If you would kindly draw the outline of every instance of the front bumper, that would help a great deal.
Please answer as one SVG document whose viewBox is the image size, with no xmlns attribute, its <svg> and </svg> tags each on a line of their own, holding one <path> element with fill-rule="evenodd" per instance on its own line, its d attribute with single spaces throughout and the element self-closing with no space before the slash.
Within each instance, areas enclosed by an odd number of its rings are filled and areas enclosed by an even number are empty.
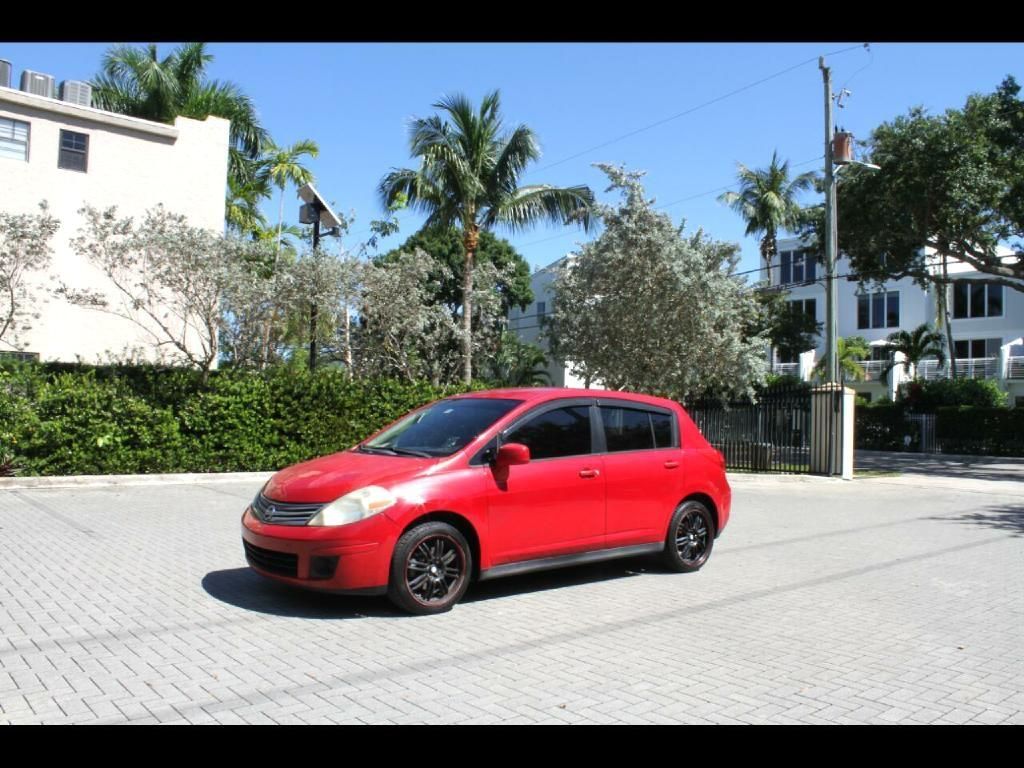
<svg viewBox="0 0 1024 768">
<path fill-rule="evenodd" d="M 386 592 L 392 552 L 399 533 L 398 527 L 385 515 L 379 514 L 354 524 L 334 527 L 273 525 L 260 522 L 248 507 L 242 517 L 242 535 L 248 564 L 257 572 L 269 578 L 299 587 L 329 592 L 378 594 Z M 335 557 L 337 564 L 330 567 Z"/>
</svg>

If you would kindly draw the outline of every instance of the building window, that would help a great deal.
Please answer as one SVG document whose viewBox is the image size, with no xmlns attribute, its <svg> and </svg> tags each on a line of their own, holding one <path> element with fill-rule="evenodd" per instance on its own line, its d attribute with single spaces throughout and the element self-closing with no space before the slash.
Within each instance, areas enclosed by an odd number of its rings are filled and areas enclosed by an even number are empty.
<svg viewBox="0 0 1024 768">
<path fill-rule="evenodd" d="M 899 327 L 900 322 L 899 299 L 899 291 L 886 292 L 882 291 L 858 296 L 858 308 L 857 325 L 858 329 L 889 328 Z"/>
<path fill-rule="evenodd" d="M 0 351 L 0 361 L 5 360 L 14 360 L 22 362 L 38 362 L 40 358 L 39 353 L 35 352 L 11 351 Z"/>
<path fill-rule="evenodd" d="M 28 161 L 29 137 L 29 123 L 6 118 L 0 118 L 0 158 Z"/>
<path fill-rule="evenodd" d="M 1003 341 L 999 338 L 990 338 L 988 339 L 979 339 L 957 340 L 954 343 L 955 352 L 958 360 L 966 359 L 999 358 L 1000 350 Z"/>
<path fill-rule="evenodd" d="M 791 311 L 795 313 L 802 313 L 807 315 L 811 318 L 816 321 L 816 299 L 811 298 L 809 299 L 789 301 Z"/>
<path fill-rule="evenodd" d="M 969 281 L 960 281 L 953 284 L 953 292 L 954 318 L 961 319 L 983 317 L 999 317 L 1003 315 L 1003 285 L 975 280 Z"/>
<path fill-rule="evenodd" d="M 813 282 L 816 278 L 816 261 L 812 252 L 808 250 L 781 252 L 781 267 L 780 284 Z"/>
<path fill-rule="evenodd" d="M 88 148 L 88 135 L 64 130 L 60 130 L 60 143 L 58 163 L 58 168 L 87 172 Z"/>
<path fill-rule="evenodd" d="M 537 313 L 538 317 L 545 315 L 546 311 L 546 302 L 537 302 Z"/>
</svg>

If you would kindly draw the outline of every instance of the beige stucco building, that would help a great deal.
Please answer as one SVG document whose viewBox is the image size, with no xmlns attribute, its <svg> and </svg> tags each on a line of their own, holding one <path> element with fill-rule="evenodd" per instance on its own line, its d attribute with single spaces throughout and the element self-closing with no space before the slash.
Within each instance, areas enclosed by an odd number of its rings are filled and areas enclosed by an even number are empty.
<svg viewBox="0 0 1024 768">
<path fill-rule="evenodd" d="M 119 301 L 106 277 L 72 250 L 70 243 L 84 221 L 78 211 L 86 204 L 101 209 L 116 205 L 119 215 L 138 217 L 158 204 L 187 218 L 192 225 L 223 233 L 230 122 L 214 116 L 202 121 L 178 117 L 173 125 L 152 122 L 0 86 L 0 210 L 13 213 L 36 213 L 42 199 L 62 224 L 52 242 L 54 254 L 49 274 L 39 276 L 35 290 L 41 315 L 20 338 L 19 349 L 43 360 L 104 362 L 112 355 L 134 354 L 154 361 L 159 357 L 153 336 L 131 321 L 106 313 L 72 305 L 52 292 L 62 282 L 81 290 L 97 291 Z M 13 348 L 0 340 L 0 354 Z"/>
</svg>

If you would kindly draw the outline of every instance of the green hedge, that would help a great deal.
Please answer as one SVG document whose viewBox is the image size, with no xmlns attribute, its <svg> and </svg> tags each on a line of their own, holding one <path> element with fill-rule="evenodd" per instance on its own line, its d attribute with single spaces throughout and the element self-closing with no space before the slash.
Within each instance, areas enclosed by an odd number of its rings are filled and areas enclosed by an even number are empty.
<svg viewBox="0 0 1024 768">
<path fill-rule="evenodd" d="M 943 453 L 956 454 L 1010 456 L 1024 456 L 1024 408 L 1007 409 L 961 406 L 938 408 L 936 420 L 936 435 L 942 446 Z"/>
<path fill-rule="evenodd" d="M 904 436 L 911 436 L 911 448 L 920 443 L 920 428 L 918 424 L 906 421 L 904 417 L 904 407 L 899 403 L 883 402 L 878 404 L 858 405 L 855 410 L 855 436 L 856 448 L 867 450 L 894 451 L 907 451 Z"/>
<path fill-rule="evenodd" d="M 901 385 L 901 400 L 910 411 L 917 413 L 936 413 L 940 408 L 956 406 L 974 406 L 986 408 L 999 408 L 1007 406 L 1007 394 L 1001 390 L 995 380 L 985 379 L 939 379 L 922 382 L 911 382 Z"/>
<path fill-rule="evenodd" d="M 429 383 L 388 380 L 349 380 L 342 370 L 324 369 L 311 374 L 305 369 L 282 367 L 259 373 L 235 370 L 215 371 L 204 385 L 196 372 L 143 366 L 97 367 L 57 364 L 23 364 L 0 368 L 0 474 L 49 475 L 273 470 L 303 460 L 345 449 L 413 408 L 467 388 L 463 386 L 433 387 Z"/>
</svg>

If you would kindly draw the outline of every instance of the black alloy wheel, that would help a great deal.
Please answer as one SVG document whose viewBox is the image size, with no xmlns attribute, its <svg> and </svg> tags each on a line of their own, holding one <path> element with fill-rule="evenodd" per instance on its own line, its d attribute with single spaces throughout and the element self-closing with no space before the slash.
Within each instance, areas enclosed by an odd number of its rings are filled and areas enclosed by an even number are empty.
<svg viewBox="0 0 1024 768">
<path fill-rule="evenodd" d="M 673 515 L 669 527 L 664 554 L 665 563 L 673 570 L 681 572 L 690 572 L 698 570 L 705 564 L 711 553 L 714 540 L 714 521 L 707 507 L 699 501 L 691 500 L 680 505 Z"/>
<path fill-rule="evenodd" d="M 401 537 L 395 547 L 392 563 L 388 594 L 393 603 L 404 610 L 418 614 L 434 614 L 448 611 L 461 599 L 468 587 L 472 566 L 470 549 L 463 535 L 453 526 L 439 522 L 429 522 L 413 528 Z"/>
</svg>

